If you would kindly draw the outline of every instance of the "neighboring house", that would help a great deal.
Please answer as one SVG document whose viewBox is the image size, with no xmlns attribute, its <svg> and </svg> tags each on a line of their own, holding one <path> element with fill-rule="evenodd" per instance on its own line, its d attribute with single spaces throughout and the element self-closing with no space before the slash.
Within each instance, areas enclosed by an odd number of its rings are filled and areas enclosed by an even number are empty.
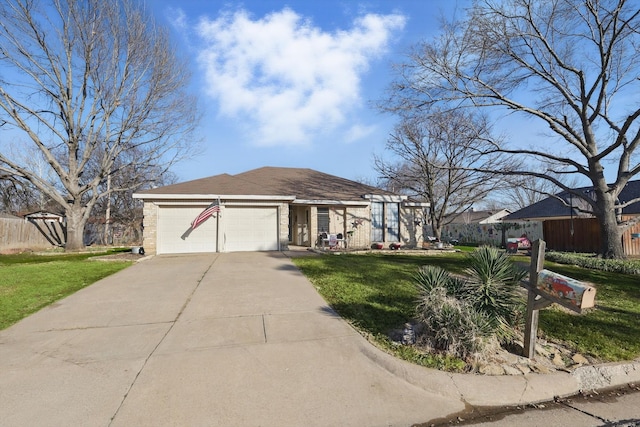
<svg viewBox="0 0 640 427">
<path fill-rule="evenodd" d="M 506 247 L 507 240 L 511 238 L 519 238 L 524 235 L 531 239 L 540 238 L 542 234 L 541 223 L 537 222 L 529 222 L 521 221 L 511 222 L 503 220 L 510 214 L 509 210 L 504 209 L 500 210 L 472 210 L 447 218 L 448 224 L 443 227 L 442 236 L 445 241 L 457 241 L 462 243 L 483 244 Z"/>
<path fill-rule="evenodd" d="M 476 210 L 472 209 L 458 214 L 445 217 L 445 222 L 449 224 L 490 224 L 499 223 L 501 219 L 508 215 L 510 211 L 505 209 L 499 210 Z"/>
<path fill-rule="evenodd" d="M 428 204 L 413 202 L 404 196 L 310 169 L 264 167 L 235 175 L 223 174 L 136 193 L 132 197 L 144 200 L 143 245 L 147 253 L 229 252 L 236 251 L 274 251 L 287 249 L 289 245 L 318 247 L 327 242 L 330 235 L 351 248 L 370 248 L 373 243 L 381 243 L 386 246 L 392 243 L 400 243 L 404 246 L 418 247 L 423 241 L 424 209 Z M 213 202 L 219 202 L 220 210 L 194 230 L 190 223 Z M 321 235 L 328 238 L 323 242 Z"/>
<path fill-rule="evenodd" d="M 583 200 L 563 191 L 513 213 L 505 217 L 504 221 L 540 221 L 543 225 L 543 235 L 547 248 L 552 250 L 591 253 L 598 253 L 601 248 L 600 226 L 598 221 L 590 212 L 590 206 Z M 628 228 L 623 234 L 623 247 L 626 255 L 631 256 L 640 255 L 640 238 L 636 237 L 640 230 L 640 223 Z M 620 193 L 618 200 L 622 203 L 640 198 L 640 181 L 630 181 Z M 624 221 L 640 215 L 640 201 L 619 210 L 618 214 L 620 219 Z M 592 186 L 574 189 L 588 197 L 594 194 Z"/>
</svg>

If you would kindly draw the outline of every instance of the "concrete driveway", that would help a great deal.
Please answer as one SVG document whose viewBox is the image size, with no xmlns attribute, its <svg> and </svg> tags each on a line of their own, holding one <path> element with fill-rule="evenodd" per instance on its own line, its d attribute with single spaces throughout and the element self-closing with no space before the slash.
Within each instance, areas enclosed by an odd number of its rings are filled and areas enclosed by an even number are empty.
<svg viewBox="0 0 640 427">
<path fill-rule="evenodd" d="M 94 284 L 0 332 L 0 418 L 2 426 L 401 426 L 432 420 L 464 410 L 465 406 L 459 395 L 452 394 L 438 381 L 450 382 L 450 376 L 435 374 L 421 380 L 422 388 L 407 381 L 411 367 L 393 361 L 372 347 L 326 305 L 315 289 L 282 253 L 228 253 L 153 257 Z"/>
</svg>

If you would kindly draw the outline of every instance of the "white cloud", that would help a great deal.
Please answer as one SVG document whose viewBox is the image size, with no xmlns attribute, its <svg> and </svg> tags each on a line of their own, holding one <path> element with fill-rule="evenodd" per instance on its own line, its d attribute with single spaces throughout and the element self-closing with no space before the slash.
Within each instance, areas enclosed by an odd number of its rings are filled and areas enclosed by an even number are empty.
<svg viewBox="0 0 640 427">
<path fill-rule="evenodd" d="M 365 138 L 370 136 L 374 134 L 378 128 L 375 125 L 367 126 L 359 124 L 355 124 L 348 129 L 345 134 L 345 142 L 351 143 Z"/>
<path fill-rule="evenodd" d="M 291 10 L 286 8 L 254 21 L 245 10 L 220 14 L 216 20 L 202 19 L 196 30 L 205 44 L 198 57 L 206 72 L 206 92 L 218 101 L 220 114 L 237 120 L 244 126 L 250 126 L 255 143 L 262 145 L 293 145 L 310 143 L 317 134 L 331 132 L 344 123 L 348 113 L 361 104 L 361 76 L 368 68 L 370 61 L 385 52 L 393 31 L 403 28 L 405 20 L 404 16 L 368 14 L 356 19 L 351 29 L 332 32 L 324 31 Z"/>
<path fill-rule="evenodd" d="M 186 16 L 184 12 L 181 8 L 168 8 L 165 12 L 166 17 L 169 22 L 176 30 L 183 31 L 187 28 L 187 21 Z"/>
</svg>

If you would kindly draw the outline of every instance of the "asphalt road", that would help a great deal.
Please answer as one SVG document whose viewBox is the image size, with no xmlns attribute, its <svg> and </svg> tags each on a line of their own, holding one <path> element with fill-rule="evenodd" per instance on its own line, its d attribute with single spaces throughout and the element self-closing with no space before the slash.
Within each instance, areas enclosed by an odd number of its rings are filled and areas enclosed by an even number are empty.
<svg viewBox="0 0 640 427">
<path fill-rule="evenodd" d="M 522 427 L 553 427 L 557 426 L 568 427 L 640 427 L 640 384 L 598 393 L 592 392 L 541 404 L 513 407 L 487 408 L 473 408 L 445 419 L 433 420 L 413 427 L 466 426 L 505 427 L 517 426 Z"/>
</svg>

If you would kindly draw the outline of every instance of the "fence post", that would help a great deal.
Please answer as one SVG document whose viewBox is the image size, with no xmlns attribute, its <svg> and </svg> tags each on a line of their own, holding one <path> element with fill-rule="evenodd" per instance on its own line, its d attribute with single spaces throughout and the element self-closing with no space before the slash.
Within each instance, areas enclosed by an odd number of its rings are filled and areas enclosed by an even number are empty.
<svg viewBox="0 0 640 427">
<path fill-rule="evenodd" d="M 544 261 L 544 257 L 546 245 L 544 240 L 539 240 L 533 241 L 529 277 L 529 285 L 527 303 L 527 307 L 525 323 L 524 352 L 524 356 L 532 360 L 535 355 L 535 350 L 538 322 L 539 309 L 536 304 L 536 300 L 537 294 L 533 292 L 531 288 L 535 288 L 538 278 L 538 273 L 543 269 Z"/>
</svg>

